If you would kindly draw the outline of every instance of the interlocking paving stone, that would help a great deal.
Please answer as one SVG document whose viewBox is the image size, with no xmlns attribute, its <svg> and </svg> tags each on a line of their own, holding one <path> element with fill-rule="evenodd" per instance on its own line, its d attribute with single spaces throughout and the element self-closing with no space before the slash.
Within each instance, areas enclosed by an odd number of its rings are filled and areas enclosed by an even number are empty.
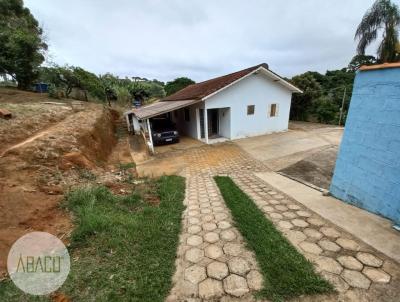
<svg viewBox="0 0 400 302">
<path fill-rule="evenodd" d="M 287 205 L 288 208 L 292 210 L 299 210 L 302 208 L 299 206 L 294 204 L 291 204 Z"/>
<path fill-rule="evenodd" d="M 190 261 L 191 262 L 195 263 L 201 260 L 204 256 L 204 252 L 202 249 L 196 248 L 192 248 L 188 250 L 187 250 L 185 254 L 186 260 Z"/>
<path fill-rule="evenodd" d="M 360 262 L 355 258 L 351 256 L 339 256 L 337 259 L 340 264 L 344 267 L 348 269 L 354 270 L 358 270 L 358 271 L 362 270 L 363 266 L 361 262 Z"/>
<path fill-rule="evenodd" d="M 279 220 L 283 218 L 283 216 L 281 214 L 273 212 L 274 213 L 269 213 L 269 215 L 272 219 L 277 220 Z"/>
<path fill-rule="evenodd" d="M 305 240 L 307 238 L 305 234 L 300 231 L 294 230 L 290 230 L 285 233 L 288 240 L 295 246 L 296 246 L 301 242 Z"/>
<path fill-rule="evenodd" d="M 224 279 L 229 273 L 228 266 L 224 263 L 216 261 L 215 261 L 208 264 L 207 269 L 207 273 L 209 277 L 220 280 Z"/>
<path fill-rule="evenodd" d="M 226 255 L 227 254 L 233 256 L 238 256 L 242 251 L 242 246 L 240 244 L 232 243 L 229 242 L 224 245 L 223 249 Z"/>
<path fill-rule="evenodd" d="M 292 221 L 291 219 L 291 223 L 296 226 L 299 227 L 307 227 L 309 224 L 305 221 L 301 219 L 293 219 Z"/>
<path fill-rule="evenodd" d="M 364 264 L 373 267 L 381 267 L 383 263 L 383 261 L 377 257 L 369 253 L 363 252 L 358 252 L 356 256 L 357 259 Z"/>
<path fill-rule="evenodd" d="M 217 223 L 218 228 L 219 228 L 223 230 L 223 229 L 227 229 L 231 227 L 232 225 L 227 221 L 221 221 Z"/>
<path fill-rule="evenodd" d="M 206 233 L 203 237 L 204 241 L 211 243 L 215 243 L 216 242 L 219 240 L 219 235 L 217 233 L 213 232 L 208 232 L 210 233 Z"/>
<path fill-rule="evenodd" d="M 203 229 L 200 226 L 196 225 L 191 225 L 193 226 L 189 226 L 188 229 L 188 233 L 192 234 L 196 234 L 200 232 Z"/>
<path fill-rule="evenodd" d="M 340 236 L 340 233 L 333 228 L 329 227 L 322 227 L 320 230 L 320 232 L 324 234 L 325 236 L 329 237 L 336 238 Z"/>
<path fill-rule="evenodd" d="M 371 283 L 371 281 L 361 273 L 358 271 L 344 269 L 342 273 L 341 272 L 341 276 L 350 286 L 363 289 L 368 289 Z"/>
<path fill-rule="evenodd" d="M 310 212 L 304 211 L 299 211 L 295 212 L 298 213 L 296 214 L 302 217 L 311 217 L 312 214 Z"/>
<path fill-rule="evenodd" d="M 187 244 L 192 246 L 196 246 L 201 244 L 202 242 L 203 244 L 203 240 L 202 237 L 201 237 L 197 235 L 194 235 L 190 236 L 187 240 Z"/>
<path fill-rule="evenodd" d="M 341 247 L 345 249 L 354 251 L 358 251 L 360 248 L 359 244 L 355 241 L 350 239 L 342 238 L 338 238 L 336 241 L 337 244 L 341 246 Z"/>
<path fill-rule="evenodd" d="M 216 259 L 222 256 L 223 255 L 223 251 L 222 251 L 221 247 L 218 246 L 213 244 L 214 245 L 210 245 L 205 248 L 205 256 L 208 257 L 212 259 Z"/>
<path fill-rule="evenodd" d="M 327 272 L 322 272 L 321 275 L 334 286 L 337 291 L 341 293 L 345 292 L 349 289 L 349 285 L 339 276 L 335 274 Z"/>
<path fill-rule="evenodd" d="M 304 250 L 305 252 L 313 254 L 318 255 L 322 252 L 322 250 L 319 246 L 314 243 L 311 243 L 309 242 L 304 241 L 299 244 L 300 248 Z"/>
<path fill-rule="evenodd" d="M 227 241 L 231 241 L 235 239 L 236 237 L 236 236 L 235 232 L 230 229 L 225 230 L 221 231 L 220 235 L 221 239 Z"/>
<path fill-rule="evenodd" d="M 251 270 L 247 275 L 247 283 L 249 288 L 257 291 L 262 289 L 263 287 L 263 277 L 261 273 L 255 270 Z"/>
<path fill-rule="evenodd" d="M 212 222 L 207 222 L 209 223 L 204 223 L 202 226 L 203 230 L 206 231 L 211 231 L 216 229 L 217 227 L 217 225 L 216 224 Z"/>
<path fill-rule="evenodd" d="M 219 281 L 214 279 L 208 278 L 207 279 L 200 283 L 199 286 L 199 296 L 204 299 L 218 298 L 222 296 L 223 296 L 224 292 L 221 281 Z"/>
<path fill-rule="evenodd" d="M 196 284 L 203 280 L 207 277 L 205 268 L 200 266 L 194 265 L 186 269 L 184 275 L 185 275 L 185 279 L 189 281 L 194 284 Z"/>
<path fill-rule="evenodd" d="M 309 224 L 320 227 L 321 226 L 325 225 L 325 222 L 323 220 L 316 218 L 308 218 L 307 221 Z"/>
<path fill-rule="evenodd" d="M 223 285 L 226 292 L 234 296 L 239 297 L 240 297 L 249 292 L 249 289 L 247 285 L 246 279 L 240 276 L 232 274 L 223 280 Z"/>
<path fill-rule="evenodd" d="M 283 216 L 290 219 L 293 219 L 297 217 L 297 214 L 293 212 L 286 212 L 282 213 Z"/>
<path fill-rule="evenodd" d="M 362 272 L 365 275 L 371 280 L 374 282 L 381 283 L 387 283 L 390 281 L 391 277 L 391 276 L 382 270 L 374 268 L 365 267 Z"/>
<path fill-rule="evenodd" d="M 279 221 L 278 224 L 279 227 L 283 229 L 289 229 L 293 228 L 293 226 L 290 222 L 286 221 Z"/>
<path fill-rule="evenodd" d="M 315 240 L 318 240 L 322 238 L 323 237 L 322 233 L 321 233 L 318 231 L 314 229 L 310 228 L 305 228 L 303 231 L 304 234 L 309 237 Z"/>
<path fill-rule="evenodd" d="M 250 271 L 250 267 L 248 262 L 244 259 L 240 257 L 234 257 L 228 261 L 228 265 L 230 272 L 240 275 L 244 276 L 245 275 Z"/>
<path fill-rule="evenodd" d="M 315 261 L 317 268 L 318 271 L 324 271 L 336 274 L 339 274 L 343 271 L 343 267 L 335 260 L 329 257 L 319 256 Z"/>
<path fill-rule="evenodd" d="M 318 245 L 322 248 L 327 251 L 336 252 L 340 251 L 341 247 L 334 242 L 331 241 L 327 239 L 323 239 L 318 242 Z"/>
</svg>

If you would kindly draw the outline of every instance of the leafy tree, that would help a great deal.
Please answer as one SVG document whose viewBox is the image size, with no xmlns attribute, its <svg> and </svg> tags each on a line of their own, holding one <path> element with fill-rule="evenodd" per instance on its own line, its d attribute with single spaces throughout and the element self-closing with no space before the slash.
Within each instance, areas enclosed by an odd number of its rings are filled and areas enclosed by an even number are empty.
<svg viewBox="0 0 400 302">
<path fill-rule="evenodd" d="M 334 104 L 330 98 L 325 96 L 323 96 L 313 102 L 313 112 L 318 121 L 322 123 L 331 123 L 335 120 L 339 110 L 338 106 Z"/>
<path fill-rule="evenodd" d="M 190 85 L 195 83 L 194 81 L 186 77 L 179 77 L 181 78 L 177 78 L 174 80 L 166 83 L 166 84 L 164 88 L 167 96 L 168 96 Z"/>
<path fill-rule="evenodd" d="M 347 68 L 348 71 L 356 72 L 361 66 L 366 65 L 371 65 L 376 64 L 377 61 L 375 57 L 370 55 L 368 55 L 358 54 L 353 57 Z"/>
<path fill-rule="evenodd" d="M 290 114 L 290 118 L 294 120 L 307 120 L 308 114 L 313 101 L 318 98 L 322 95 L 322 91 L 321 86 L 311 73 L 305 73 L 300 75 L 293 77 L 291 81 L 295 86 L 303 90 L 302 94 L 298 93 L 293 95 Z"/>
<path fill-rule="evenodd" d="M 42 37 L 43 32 L 34 16 L 30 13 L 29 9 L 24 7 L 22 0 L 0 0 L 0 71 L 9 75 L 17 81 L 19 88 L 24 89 L 28 88 L 38 75 L 38 68 L 44 60 L 44 53 L 48 48 Z"/>
<path fill-rule="evenodd" d="M 377 51 L 378 62 L 393 62 L 399 59 L 399 55 L 396 49 L 399 37 L 400 13 L 397 5 L 391 2 L 391 0 L 376 0 L 372 7 L 367 11 L 357 29 L 354 38 L 359 40 L 357 48 L 358 54 L 364 55 L 367 47 L 369 45 L 378 38 L 378 36 L 382 31 L 382 39 Z"/>
</svg>

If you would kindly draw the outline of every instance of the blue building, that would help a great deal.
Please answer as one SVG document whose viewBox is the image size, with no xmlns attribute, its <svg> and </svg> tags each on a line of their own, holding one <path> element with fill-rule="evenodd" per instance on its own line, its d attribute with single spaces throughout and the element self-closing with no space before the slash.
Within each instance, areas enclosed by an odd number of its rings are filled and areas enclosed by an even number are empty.
<svg viewBox="0 0 400 302">
<path fill-rule="evenodd" d="M 338 198 L 356 206 L 381 215 L 393 220 L 396 224 L 400 225 L 400 63 L 386 64 L 362 67 L 356 75 L 351 102 L 342 141 L 340 148 L 330 189 L 331 193 Z"/>
</svg>

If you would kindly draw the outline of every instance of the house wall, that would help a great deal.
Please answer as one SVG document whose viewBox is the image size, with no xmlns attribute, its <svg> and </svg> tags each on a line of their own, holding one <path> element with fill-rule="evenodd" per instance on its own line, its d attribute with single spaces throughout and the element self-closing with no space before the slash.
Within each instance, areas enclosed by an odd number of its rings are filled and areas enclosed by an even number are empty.
<svg viewBox="0 0 400 302">
<path fill-rule="evenodd" d="M 337 159 L 330 190 L 333 195 L 349 203 L 389 218 L 400 225 L 400 68 L 390 68 L 386 69 L 359 72 L 356 76 L 351 102 L 343 137 Z"/>
<path fill-rule="evenodd" d="M 231 122 L 230 112 L 230 108 L 222 108 L 220 109 L 219 110 L 219 134 L 224 137 L 230 139 L 231 137 L 231 125 L 230 120 Z"/>
<path fill-rule="evenodd" d="M 206 109 L 230 107 L 230 137 L 231 139 L 235 139 L 264 134 L 274 132 L 288 130 L 289 115 L 291 100 L 291 92 L 286 88 L 270 79 L 262 74 L 253 74 L 243 79 L 235 84 L 205 100 L 205 105 Z M 268 110 L 271 103 L 278 104 L 279 111 L 277 117 L 269 117 Z M 247 105 L 255 105 L 255 111 L 254 115 L 247 115 Z"/>
<path fill-rule="evenodd" d="M 177 114 L 176 116 L 175 111 L 171 113 L 171 117 L 172 121 L 176 123 L 177 127 L 178 130 L 181 135 L 184 135 L 192 137 L 196 139 L 198 138 L 198 129 L 199 125 L 198 125 L 196 109 L 200 108 L 204 105 L 200 103 L 199 104 L 195 104 L 185 108 L 189 109 L 190 117 L 190 121 L 185 121 L 184 114 L 184 108 L 176 110 Z"/>
</svg>

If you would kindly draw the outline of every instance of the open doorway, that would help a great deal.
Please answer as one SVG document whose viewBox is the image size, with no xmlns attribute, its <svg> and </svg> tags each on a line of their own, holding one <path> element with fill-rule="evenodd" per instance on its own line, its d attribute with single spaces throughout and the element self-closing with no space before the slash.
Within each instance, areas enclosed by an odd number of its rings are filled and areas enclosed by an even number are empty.
<svg viewBox="0 0 400 302">
<path fill-rule="evenodd" d="M 207 113 L 208 119 L 208 134 L 209 138 L 215 138 L 220 137 L 219 132 L 219 109 L 209 109 Z"/>
</svg>

